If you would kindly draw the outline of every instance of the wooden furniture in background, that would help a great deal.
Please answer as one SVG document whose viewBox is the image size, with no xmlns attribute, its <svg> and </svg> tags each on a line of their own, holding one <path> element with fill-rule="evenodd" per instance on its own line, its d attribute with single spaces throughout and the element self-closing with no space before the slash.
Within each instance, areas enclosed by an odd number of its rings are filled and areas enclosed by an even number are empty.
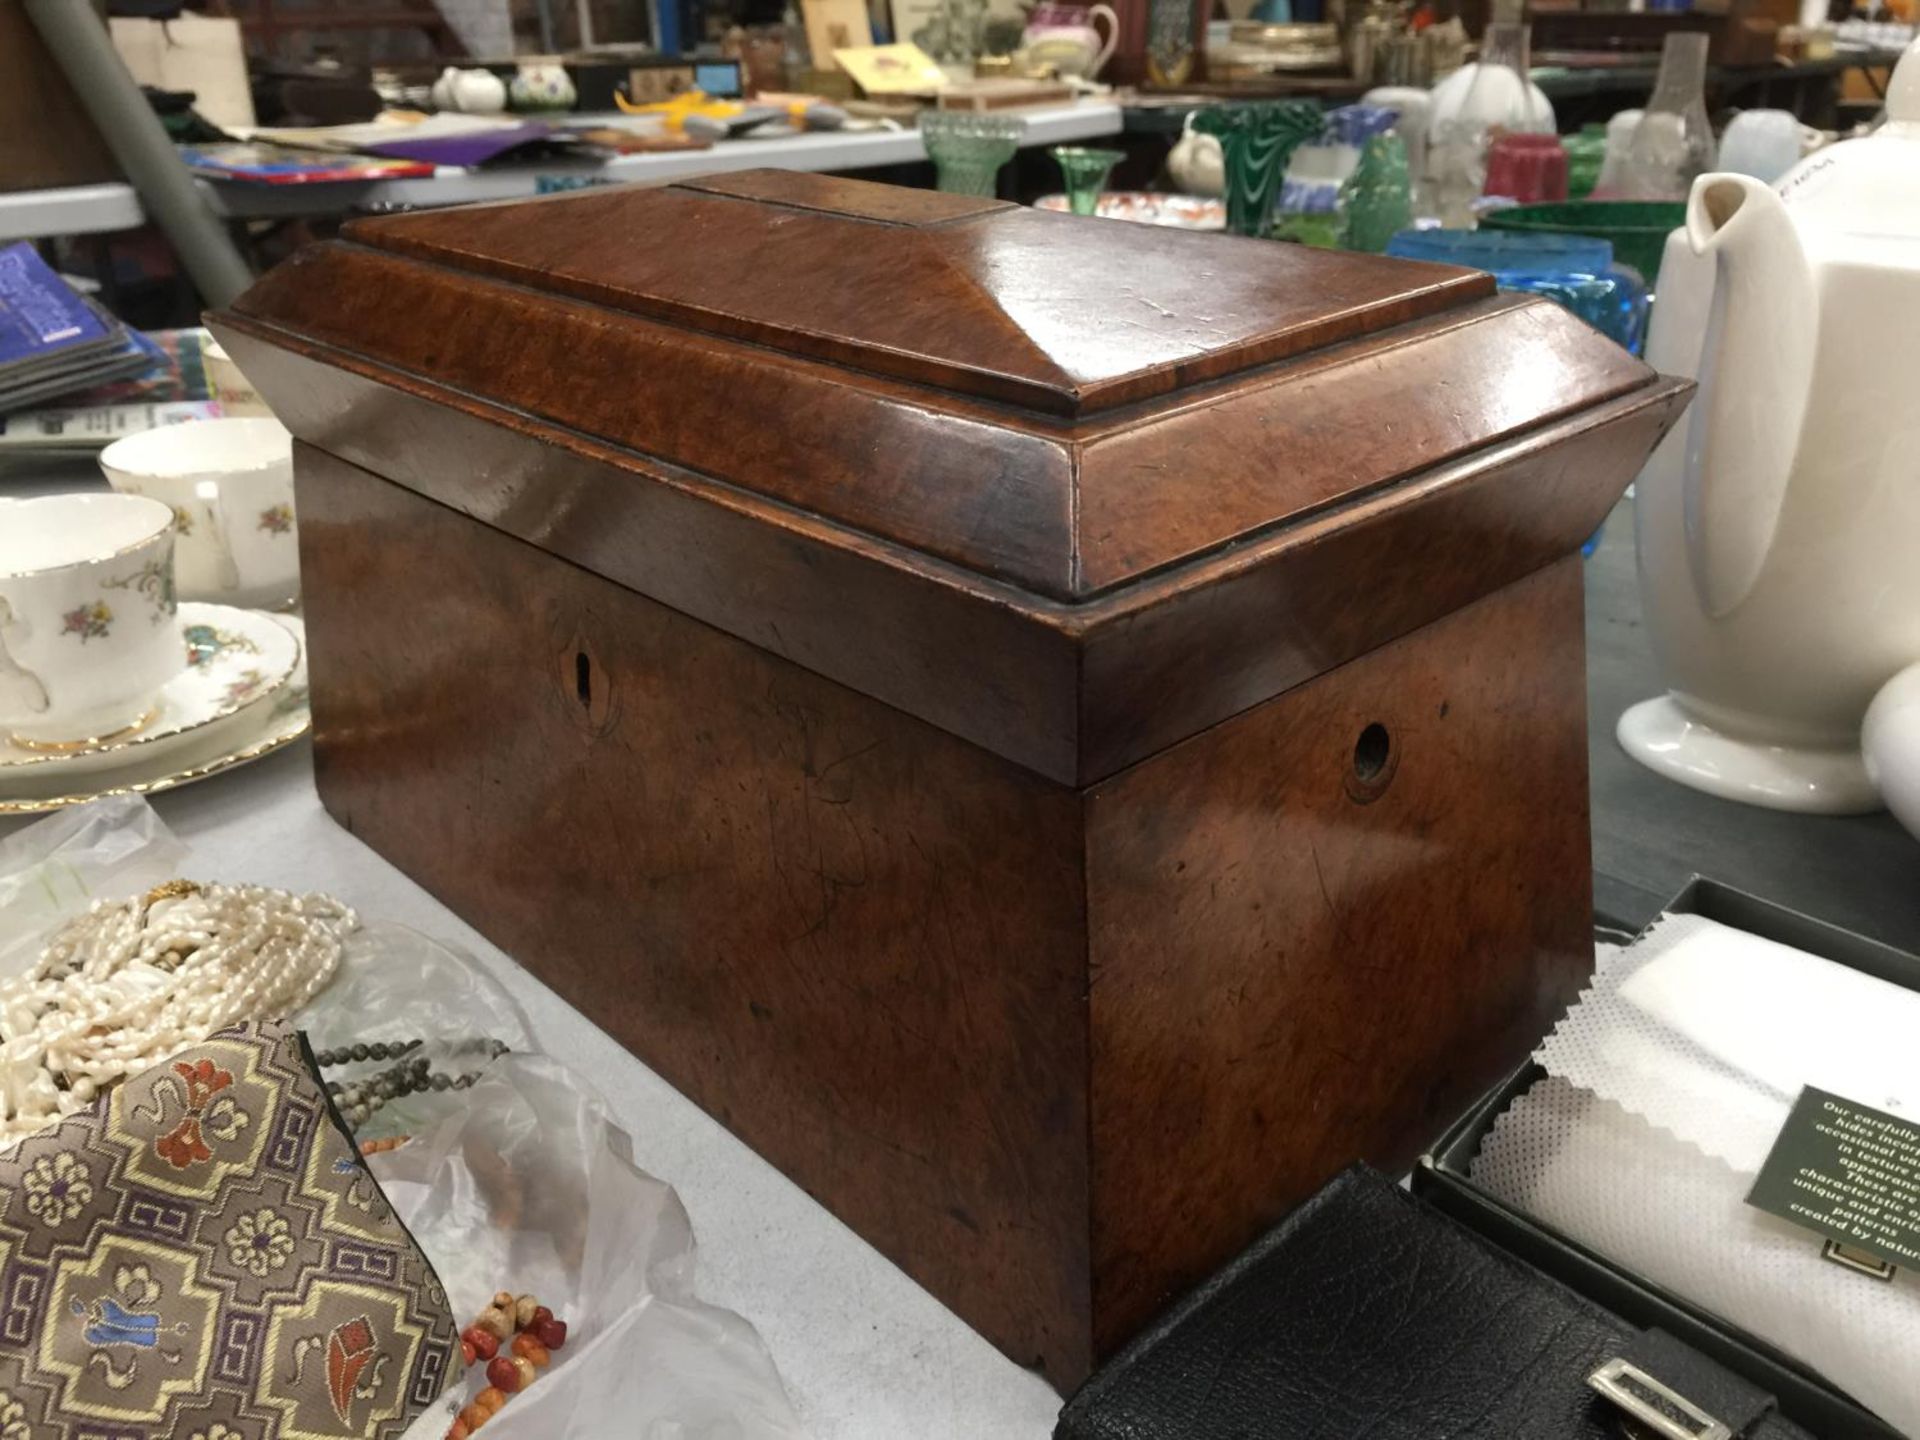
<svg viewBox="0 0 1920 1440">
<path fill-rule="evenodd" d="M 1119 18 L 1119 39 L 1114 55 L 1099 78 L 1117 84 L 1141 84 L 1152 79 L 1149 60 L 1150 3 L 1177 3 L 1177 0 L 1113 0 L 1112 6 Z M 1205 79 L 1204 40 L 1212 10 L 1211 0 L 1192 0 L 1192 32 L 1199 40 L 1190 70 L 1183 80 L 1198 81 Z"/>
<path fill-rule="evenodd" d="M 0 193 L 91 184 L 121 179 L 120 172 L 105 144 L 59 67 L 52 60 L 20 0 L 0 0 Z"/>
<path fill-rule="evenodd" d="M 574 0 L 551 0 L 552 36 L 543 35 L 536 0 L 505 0 L 512 37 L 506 52 L 472 57 L 457 28 L 432 0 L 214 0 L 212 10 L 241 20 L 253 57 L 278 63 L 304 63 L 324 53 L 351 65 L 403 67 L 464 59 L 503 61 L 515 54 L 570 51 L 581 43 L 578 6 Z M 647 39 L 645 0 L 591 0 L 591 22 L 597 43 Z"/>
<path fill-rule="evenodd" d="M 464 53 L 450 25 L 431 0 L 390 0 L 378 7 L 319 3 L 309 0 L 215 0 L 214 11 L 240 21 L 251 59 L 276 63 L 303 63 L 326 55 L 353 66 L 425 62 L 441 58 L 458 58 Z"/>
<path fill-rule="evenodd" d="M 1163 1305 L 1356 1156 L 1398 1168 L 1535 1042 L 1591 967 L 1579 548 L 1681 408 L 1688 386 L 1661 378 L 1550 303 L 1495 297 L 1488 277 L 1457 270 L 1046 214 L 983 200 L 778 172 L 747 172 L 669 187 L 362 222 L 262 279 L 214 328 L 295 433 L 320 792 L 335 816 L 543 977 L 1012 1355 L 1069 1387 Z"/>
<path fill-rule="evenodd" d="M 1637 12 L 1568 10 L 1531 14 L 1531 41 L 1535 55 L 1565 53 L 1644 54 L 1656 59 L 1668 33 L 1702 31 L 1708 34 L 1710 63 L 1717 66 L 1767 65 L 1773 62 L 1778 23 L 1766 14 L 1759 0 L 1734 0 L 1724 12 Z"/>
</svg>

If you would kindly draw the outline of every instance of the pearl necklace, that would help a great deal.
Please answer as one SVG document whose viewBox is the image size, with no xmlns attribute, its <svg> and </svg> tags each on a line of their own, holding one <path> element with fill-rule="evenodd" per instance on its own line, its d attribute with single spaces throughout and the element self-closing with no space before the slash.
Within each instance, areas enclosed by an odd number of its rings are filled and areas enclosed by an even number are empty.
<svg viewBox="0 0 1920 1440">
<path fill-rule="evenodd" d="M 279 1018 L 297 1011 L 328 982 L 338 965 L 344 939 L 359 923 L 353 911 L 332 897 L 175 880 L 126 902 L 98 902 L 55 934 L 27 974 L 0 984 L 0 1152 L 92 1102 L 102 1089 L 238 1022 Z"/>
</svg>

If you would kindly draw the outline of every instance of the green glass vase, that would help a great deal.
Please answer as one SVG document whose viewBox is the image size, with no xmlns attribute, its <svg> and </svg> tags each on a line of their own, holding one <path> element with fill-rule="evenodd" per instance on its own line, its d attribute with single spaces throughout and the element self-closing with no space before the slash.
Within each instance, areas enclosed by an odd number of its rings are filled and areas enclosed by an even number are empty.
<svg viewBox="0 0 1920 1440">
<path fill-rule="evenodd" d="M 989 197 L 995 196 L 998 172 L 1015 153 L 1025 124 L 1018 119 L 967 112 L 930 110 L 920 115 L 919 128 L 925 147 L 937 170 L 937 188 L 944 192 Z"/>
<path fill-rule="evenodd" d="M 1195 113 L 1194 128 L 1217 137 L 1221 142 L 1226 185 L 1227 231 L 1246 236 L 1266 236 L 1270 230 L 1274 206 L 1289 157 L 1299 145 L 1320 135 L 1325 124 L 1319 104 L 1300 100 L 1208 107 Z"/>
<path fill-rule="evenodd" d="M 1602 169 L 1606 146 L 1606 128 L 1604 124 L 1585 124 L 1578 134 L 1563 137 L 1563 145 L 1568 157 L 1568 200 L 1583 200 L 1592 192 Z"/>
<path fill-rule="evenodd" d="M 1384 254 L 1391 237 L 1413 223 L 1412 190 L 1404 140 L 1395 132 L 1389 131 L 1368 138 L 1354 171 L 1342 185 L 1338 202 L 1341 216 L 1338 243 L 1342 249 Z"/>
<path fill-rule="evenodd" d="M 1050 152 L 1061 169 L 1071 212 L 1078 215 L 1093 215 L 1097 213 L 1098 200 L 1114 167 L 1124 156 L 1124 152 L 1112 149 L 1069 146 L 1055 146 Z"/>
</svg>

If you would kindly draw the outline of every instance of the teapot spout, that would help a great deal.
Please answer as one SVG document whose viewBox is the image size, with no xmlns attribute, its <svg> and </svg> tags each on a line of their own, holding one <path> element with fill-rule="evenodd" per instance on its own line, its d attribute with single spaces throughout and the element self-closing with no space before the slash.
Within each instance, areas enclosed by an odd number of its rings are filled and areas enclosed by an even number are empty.
<svg viewBox="0 0 1920 1440">
<path fill-rule="evenodd" d="M 1688 432 L 1683 502 L 1687 547 L 1696 592 L 1709 616 L 1724 617 L 1743 601 L 1757 581 L 1773 542 L 1798 450 L 1814 372 L 1819 318 L 1814 278 L 1791 216 L 1775 191 L 1757 180 L 1736 174 L 1707 174 L 1696 181 L 1689 199 L 1685 232 L 1696 254 L 1716 257 L 1716 278 L 1701 361 L 1700 386 Z"/>
</svg>

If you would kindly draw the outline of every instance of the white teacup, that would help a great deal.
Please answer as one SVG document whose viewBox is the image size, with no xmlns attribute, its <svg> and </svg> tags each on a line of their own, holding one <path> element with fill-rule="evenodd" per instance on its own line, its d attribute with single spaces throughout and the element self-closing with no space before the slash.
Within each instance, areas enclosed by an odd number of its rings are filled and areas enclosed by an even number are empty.
<svg viewBox="0 0 1920 1440">
<path fill-rule="evenodd" d="M 147 723 L 160 688 L 186 665 L 186 652 L 176 620 L 173 566 L 175 523 L 171 508 L 155 499 L 115 494 L 76 494 L 0 502 L 0 730 L 20 743 L 58 747 L 110 736 Z"/>
<path fill-rule="evenodd" d="M 272 416 L 272 412 L 235 363 L 215 340 L 208 336 L 202 340 L 202 362 L 215 399 L 219 402 L 222 414 L 231 417 Z"/>
<path fill-rule="evenodd" d="M 180 598 L 254 608 L 280 608 L 292 604 L 298 596 L 298 547 L 293 498 L 291 435 L 277 420 L 265 416 L 187 421 L 127 436 L 107 447 L 99 461 L 111 485 L 123 493 L 151 496 L 173 507 L 179 526 L 176 567 Z"/>
</svg>

